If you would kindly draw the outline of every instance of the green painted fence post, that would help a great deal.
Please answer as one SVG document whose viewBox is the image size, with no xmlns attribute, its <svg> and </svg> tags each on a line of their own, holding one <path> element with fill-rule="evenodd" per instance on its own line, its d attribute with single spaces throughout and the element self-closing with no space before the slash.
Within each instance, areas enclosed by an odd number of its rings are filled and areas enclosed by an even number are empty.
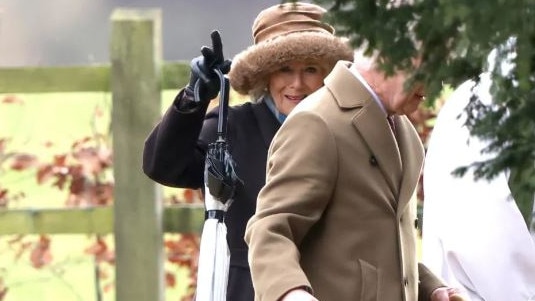
<svg viewBox="0 0 535 301">
<path fill-rule="evenodd" d="M 159 190 L 156 185 L 143 174 L 141 168 L 143 146 L 145 138 L 160 116 L 161 96 L 161 11 L 157 9 L 136 10 L 132 9 L 116 9 L 111 16 L 111 85 L 113 106 L 112 111 L 112 134 L 113 138 L 115 186 L 114 193 L 114 226 L 116 257 L 116 301 L 164 301 L 162 206 Z"/>
</svg>

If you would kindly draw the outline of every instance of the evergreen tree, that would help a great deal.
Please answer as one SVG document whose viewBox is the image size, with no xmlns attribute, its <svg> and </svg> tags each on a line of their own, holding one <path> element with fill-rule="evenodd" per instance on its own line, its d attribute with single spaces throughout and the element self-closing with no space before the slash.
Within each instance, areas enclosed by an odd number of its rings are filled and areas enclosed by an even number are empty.
<svg viewBox="0 0 535 301">
<path fill-rule="evenodd" d="M 445 84 L 455 87 L 467 79 L 478 81 L 481 73 L 486 70 L 494 74 L 491 90 L 493 101 L 492 105 L 485 105 L 477 97 L 473 96 L 467 111 L 469 117 L 467 124 L 472 134 L 488 140 L 490 144 L 486 151 L 495 154 L 492 158 L 461 167 L 456 171 L 461 176 L 471 169 L 477 178 L 491 178 L 505 170 L 510 171 L 510 183 L 516 202 L 528 224 L 531 217 L 535 185 L 535 0 L 390 0 L 315 0 L 316 3 L 326 7 L 329 11 L 326 17 L 330 23 L 335 25 L 338 34 L 349 38 L 355 48 L 364 47 L 369 52 L 378 51 L 382 68 L 390 73 L 397 69 L 411 72 L 413 80 L 423 81 L 428 89 L 428 104 L 431 105 L 442 90 Z M 422 60 L 421 65 L 415 70 L 410 59 L 418 55 Z M 508 73 L 500 68 L 505 65 L 512 67 Z M 489 55 L 493 50 L 496 55 L 489 59 Z"/>
</svg>

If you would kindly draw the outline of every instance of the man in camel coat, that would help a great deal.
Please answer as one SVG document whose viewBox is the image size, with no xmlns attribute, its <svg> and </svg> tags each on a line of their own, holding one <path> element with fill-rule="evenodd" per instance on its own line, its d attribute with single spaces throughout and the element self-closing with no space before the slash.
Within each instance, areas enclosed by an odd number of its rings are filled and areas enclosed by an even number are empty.
<svg viewBox="0 0 535 301">
<path fill-rule="evenodd" d="M 371 59 L 360 57 L 353 63 L 340 61 L 325 80 L 325 86 L 301 102 L 289 116 L 273 140 L 269 152 L 266 183 L 259 195 L 256 213 L 248 223 L 245 238 L 249 246 L 249 259 L 256 296 L 255 300 L 268 301 L 334 301 L 372 301 L 461 300 L 454 289 L 448 288 L 424 266 L 418 264 L 416 250 L 417 226 L 415 188 L 422 168 L 424 153 L 419 136 L 405 115 L 415 110 L 424 97 L 424 87 L 418 84 L 407 90 L 403 89 L 407 76 L 400 73 L 386 79 Z"/>
</svg>

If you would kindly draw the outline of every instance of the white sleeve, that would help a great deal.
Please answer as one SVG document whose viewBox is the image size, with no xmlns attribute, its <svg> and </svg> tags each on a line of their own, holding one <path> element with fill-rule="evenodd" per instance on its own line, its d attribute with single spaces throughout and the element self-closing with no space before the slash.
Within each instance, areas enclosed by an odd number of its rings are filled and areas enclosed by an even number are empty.
<svg viewBox="0 0 535 301">
<path fill-rule="evenodd" d="M 428 147 L 424 169 L 424 197 L 422 261 L 434 272 L 452 286 L 460 287 L 474 300 L 498 301 L 503 300 L 520 301 L 535 297 L 535 244 L 515 203 L 511 196 L 506 175 L 502 173 L 490 181 L 482 180 L 474 181 L 470 171 L 462 178 L 451 176 L 451 170 L 486 158 L 479 152 L 485 145 L 482 141 L 470 136 L 463 120 L 456 117 L 463 112 L 470 96 L 470 84 L 466 83 L 458 88 L 451 96 L 439 113 Z"/>
</svg>

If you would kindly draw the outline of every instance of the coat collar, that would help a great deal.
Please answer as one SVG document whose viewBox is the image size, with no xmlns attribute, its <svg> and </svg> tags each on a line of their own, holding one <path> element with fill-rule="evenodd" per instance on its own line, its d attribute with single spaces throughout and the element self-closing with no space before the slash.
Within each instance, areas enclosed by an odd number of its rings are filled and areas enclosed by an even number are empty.
<svg viewBox="0 0 535 301">
<path fill-rule="evenodd" d="M 351 72 L 349 69 L 351 63 L 347 61 L 339 61 L 335 66 L 330 74 L 325 78 L 325 84 L 333 95 L 338 104 L 339 107 L 343 109 L 350 109 L 360 107 L 371 100 L 371 96 L 367 90 Z M 348 87 L 352 87 L 349 90 Z"/>
<path fill-rule="evenodd" d="M 251 107 L 256 120 L 262 137 L 265 144 L 266 148 L 269 148 L 271 142 L 276 132 L 277 132 L 281 125 L 262 98 L 258 103 L 252 105 Z"/>
</svg>

